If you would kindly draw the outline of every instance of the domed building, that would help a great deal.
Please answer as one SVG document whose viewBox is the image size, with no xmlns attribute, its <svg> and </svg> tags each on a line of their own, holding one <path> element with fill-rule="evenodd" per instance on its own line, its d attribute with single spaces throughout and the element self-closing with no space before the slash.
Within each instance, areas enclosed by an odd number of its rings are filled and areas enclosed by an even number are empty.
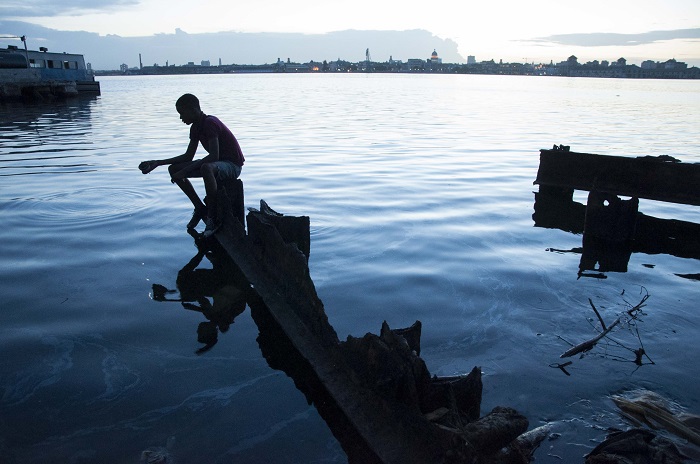
<svg viewBox="0 0 700 464">
<path fill-rule="evenodd" d="M 438 54 L 434 48 L 434 50 L 431 55 L 430 62 L 433 64 L 440 64 L 442 63 L 442 59 L 438 57 Z"/>
</svg>

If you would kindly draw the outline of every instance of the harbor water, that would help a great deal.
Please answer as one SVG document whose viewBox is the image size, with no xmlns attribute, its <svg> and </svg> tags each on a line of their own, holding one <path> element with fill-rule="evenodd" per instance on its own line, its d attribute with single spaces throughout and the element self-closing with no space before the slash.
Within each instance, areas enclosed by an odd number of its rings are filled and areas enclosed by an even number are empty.
<svg viewBox="0 0 700 464">
<path fill-rule="evenodd" d="M 242 174 L 246 207 L 258 207 L 260 198 L 281 213 L 311 217 L 310 274 L 339 339 L 378 332 L 384 320 L 394 329 L 422 321 L 421 355 L 432 375 L 460 375 L 479 365 L 483 373 L 482 415 L 499 405 L 513 407 L 528 418 L 531 428 L 551 422 L 554 434 L 536 451 L 536 463 L 579 462 L 612 429 L 629 427 L 609 397 L 638 389 L 652 390 L 687 412 L 700 414 L 698 342 L 700 335 L 700 263 L 697 257 L 632 253 L 624 272 L 605 272 L 595 278 L 578 276 L 582 235 L 555 228 L 536 227 L 533 219 L 539 150 L 563 143 L 578 152 L 626 156 L 669 155 L 685 162 L 700 162 L 700 81 L 691 81 L 452 75 L 278 75 L 274 74 L 102 77 L 100 98 L 40 104 L 0 104 L 0 244 L 0 462 L 137 463 L 150 452 L 170 454 L 179 463 L 344 463 L 348 459 L 325 421 L 284 373 L 270 367 L 259 349 L 257 324 L 244 309 L 206 352 L 197 337 L 212 295 L 186 301 L 178 277 L 194 257 L 197 269 L 214 269 L 210 258 L 200 256 L 185 228 L 193 209 L 162 167 L 145 176 L 137 168 L 140 161 L 176 156 L 186 149 L 188 132 L 173 107 L 181 93 L 196 93 L 206 113 L 216 115 L 234 131 L 247 158 Z M 560 355 L 573 345 L 597 336 L 600 326 L 591 302 L 608 324 L 622 316 L 620 328 L 562 370 Z M 640 211 L 649 216 L 700 223 L 698 207 L 640 200 Z M 647 295 L 646 305 L 634 321 L 624 315 Z M 636 364 L 634 351 L 643 346 L 646 355 Z M 586 192 L 576 192 L 574 200 L 586 204 Z"/>
</svg>

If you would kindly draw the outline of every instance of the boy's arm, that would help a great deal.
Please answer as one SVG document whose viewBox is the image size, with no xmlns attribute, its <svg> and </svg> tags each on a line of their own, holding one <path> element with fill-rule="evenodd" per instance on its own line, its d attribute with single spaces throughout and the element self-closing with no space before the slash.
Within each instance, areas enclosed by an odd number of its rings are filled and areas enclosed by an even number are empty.
<svg viewBox="0 0 700 464">
<path fill-rule="evenodd" d="M 183 162 L 192 161 L 196 152 L 198 145 L 198 141 L 195 139 L 191 139 L 185 153 L 171 158 L 159 160 L 153 160 L 145 161 L 139 164 L 139 168 L 143 174 L 147 174 L 159 166 L 173 164 Z"/>
<path fill-rule="evenodd" d="M 217 136 L 214 136 L 209 139 L 208 145 L 209 151 L 208 155 L 203 158 L 189 164 L 172 176 L 172 180 L 176 180 L 181 178 L 185 178 L 190 173 L 197 170 L 205 163 L 213 162 L 219 160 L 219 145 Z"/>
</svg>

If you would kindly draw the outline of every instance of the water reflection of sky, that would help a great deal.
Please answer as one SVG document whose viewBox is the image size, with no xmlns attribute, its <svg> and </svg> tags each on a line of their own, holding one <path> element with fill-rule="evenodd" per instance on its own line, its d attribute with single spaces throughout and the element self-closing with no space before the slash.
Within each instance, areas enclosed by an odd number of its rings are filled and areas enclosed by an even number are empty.
<svg viewBox="0 0 700 464">
<path fill-rule="evenodd" d="M 605 434 L 596 426 L 622 425 L 607 395 L 640 385 L 666 395 L 696 413 L 700 408 L 695 390 L 698 284 L 675 274 L 698 273 L 697 260 L 662 254 L 632 253 L 625 273 L 609 273 L 607 279 L 577 279 L 580 254 L 547 252 L 548 248 L 571 250 L 582 245 L 582 236 L 555 228 L 534 227 L 532 216 L 539 149 L 565 142 L 578 151 L 612 154 L 669 154 L 688 161 L 699 161 L 700 144 L 687 138 L 700 121 L 698 92 L 687 82 L 668 83 L 454 76 L 312 76 L 205 76 L 180 78 L 104 78 L 100 99 L 59 108 L 3 106 L 0 157 L 2 229 L 0 343 L 1 417 L 18 419 L 0 421 L 6 447 L 26 462 L 40 462 L 48 452 L 59 460 L 82 456 L 108 462 L 134 461 L 147 446 L 162 446 L 175 435 L 174 454 L 185 462 L 197 462 L 205 448 L 220 460 L 286 462 L 291 455 L 300 462 L 337 458 L 343 454 L 323 421 L 285 375 L 269 369 L 256 344 L 257 327 L 245 311 L 209 351 L 198 357 L 197 327 L 204 319 L 202 313 L 150 299 L 153 283 L 175 288 L 178 273 L 197 251 L 184 226 L 190 214 L 185 198 L 169 184 L 164 168 L 143 177 L 136 168 L 139 161 L 182 153 L 187 131 L 174 114 L 172 102 L 185 90 L 199 94 L 205 109 L 229 123 L 245 151 L 246 206 L 256 206 L 261 197 L 281 213 L 311 216 L 311 275 L 339 337 L 377 333 L 383 319 L 396 328 L 423 321 L 422 354 L 433 374 L 468 373 L 476 364 L 484 369 L 484 412 L 497 404 L 516 407 L 534 424 L 557 419 L 566 438 L 551 442 L 551 454 L 579 457 Z M 654 366 L 639 366 L 614 358 L 625 350 L 606 342 L 569 367 L 570 377 L 550 367 L 569 346 L 596 335 L 589 297 L 608 322 L 640 299 L 644 288 L 651 295 L 637 328 Z M 642 201 L 639 210 L 648 215 L 700 223 L 697 209 Z M 628 345 L 637 343 L 636 332 L 627 327 L 615 336 Z"/>
</svg>

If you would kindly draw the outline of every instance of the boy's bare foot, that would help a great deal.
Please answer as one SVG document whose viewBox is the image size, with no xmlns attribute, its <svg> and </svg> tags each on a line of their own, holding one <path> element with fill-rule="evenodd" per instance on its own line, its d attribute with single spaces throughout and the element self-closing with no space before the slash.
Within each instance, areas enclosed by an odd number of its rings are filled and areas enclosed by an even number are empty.
<svg viewBox="0 0 700 464">
<path fill-rule="evenodd" d="M 187 225 L 187 229 L 194 229 L 201 220 L 206 217 L 207 213 L 206 208 L 195 208 L 193 212 L 192 217 Z"/>
</svg>

